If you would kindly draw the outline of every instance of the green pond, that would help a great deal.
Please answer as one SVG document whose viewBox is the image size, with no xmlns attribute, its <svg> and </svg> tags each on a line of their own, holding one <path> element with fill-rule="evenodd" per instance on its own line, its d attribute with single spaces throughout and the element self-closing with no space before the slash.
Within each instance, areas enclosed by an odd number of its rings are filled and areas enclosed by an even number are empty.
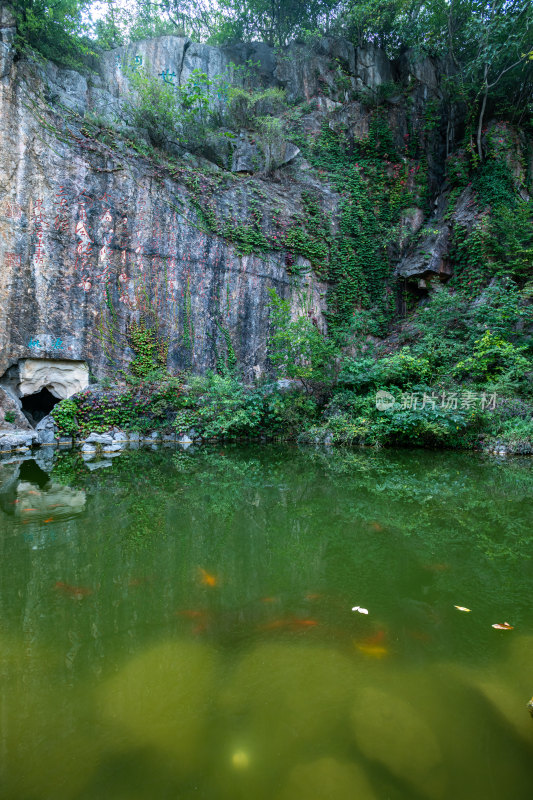
<svg viewBox="0 0 533 800">
<path fill-rule="evenodd" d="M 525 707 L 533 692 L 532 462 L 428 451 L 341 451 L 273 445 L 219 446 L 191 451 L 173 449 L 129 450 L 110 461 L 84 463 L 77 451 L 40 453 L 36 460 L 0 462 L 0 800 L 331 800 L 529 800 L 533 795 L 533 720 Z M 507 621 L 513 630 L 493 629 Z"/>
</svg>

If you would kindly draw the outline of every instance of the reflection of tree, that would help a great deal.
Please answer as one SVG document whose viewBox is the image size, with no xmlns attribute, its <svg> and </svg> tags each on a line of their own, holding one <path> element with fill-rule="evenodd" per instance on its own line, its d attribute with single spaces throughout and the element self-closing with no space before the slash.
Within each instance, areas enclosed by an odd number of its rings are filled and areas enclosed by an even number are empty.
<svg viewBox="0 0 533 800">
<path fill-rule="evenodd" d="M 58 526 L 53 546 L 39 551 L 40 560 L 30 568 L 31 548 L 24 539 L 24 528 L 8 518 L 1 533 L 11 543 L 0 565 L 0 603 L 16 630 L 23 616 L 26 631 L 39 631 L 39 638 L 54 637 L 54 648 L 69 660 L 69 674 L 103 669 L 117 651 L 135 652 L 152 636 L 199 636 L 231 649 L 235 642 L 259 637 L 261 627 L 279 619 L 317 619 L 319 625 L 307 632 L 290 631 L 290 635 L 345 641 L 360 633 L 361 622 L 348 610 L 357 601 L 371 607 L 372 617 L 401 632 L 409 623 L 420 633 L 433 635 L 439 623 L 439 648 L 449 653 L 459 644 L 465 653 L 479 654 L 487 632 L 478 628 L 463 642 L 441 611 L 458 603 L 479 609 L 509 609 L 515 625 L 529 612 L 531 535 L 528 522 L 531 488 L 527 471 L 517 462 L 504 465 L 466 455 L 448 453 L 302 450 L 294 448 L 220 445 L 185 454 L 171 449 L 126 451 L 106 469 L 90 472 L 75 459 L 60 459 L 61 473 L 87 494 L 87 513 Z M 57 581 L 91 590 L 80 599 L 70 598 L 54 590 Z M 199 580 L 199 567 L 216 576 L 217 585 L 209 588 Z"/>
</svg>

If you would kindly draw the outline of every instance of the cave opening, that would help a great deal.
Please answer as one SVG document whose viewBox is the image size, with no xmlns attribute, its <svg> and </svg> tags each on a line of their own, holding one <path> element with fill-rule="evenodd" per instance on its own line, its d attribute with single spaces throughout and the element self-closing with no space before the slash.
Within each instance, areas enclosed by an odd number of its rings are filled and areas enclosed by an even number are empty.
<svg viewBox="0 0 533 800">
<path fill-rule="evenodd" d="M 22 411 L 32 426 L 36 426 L 43 418 L 49 414 L 57 403 L 60 402 L 60 398 L 55 397 L 45 386 L 38 392 L 21 397 Z"/>
</svg>

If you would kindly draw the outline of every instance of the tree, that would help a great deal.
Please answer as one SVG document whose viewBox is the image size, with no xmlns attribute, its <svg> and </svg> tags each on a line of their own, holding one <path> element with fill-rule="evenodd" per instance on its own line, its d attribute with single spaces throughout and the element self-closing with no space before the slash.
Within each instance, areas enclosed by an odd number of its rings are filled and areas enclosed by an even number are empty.
<svg viewBox="0 0 533 800">
<path fill-rule="evenodd" d="M 333 341 L 321 333 L 303 297 L 301 299 L 301 314 L 292 320 L 289 301 L 281 299 L 274 289 L 270 289 L 270 310 L 271 332 L 268 343 L 269 358 L 280 377 L 285 377 L 299 379 L 309 391 L 312 385 L 323 384 L 332 382 L 338 370 L 339 350 Z"/>
<path fill-rule="evenodd" d="M 15 0 L 12 4 L 17 24 L 17 48 L 21 51 L 29 49 L 61 65 L 77 68 L 83 65 L 83 56 L 92 52 L 88 37 L 89 25 L 84 23 L 82 14 L 91 4 L 92 0 L 20 0 Z"/>
<path fill-rule="evenodd" d="M 482 144 L 482 134 L 485 115 L 490 94 L 501 90 L 505 93 L 512 89 L 516 89 L 522 79 L 531 84 L 533 66 L 529 60 L 533 47 L 533 7 L 528 0 L 491 0 L 488 4 L 483 0 L 472 0 L 471 5 L 472 14 L 463 31 L 463 51 L 465 55 L 459 79 L 460 86 L 475 100 L 478 111 L 476 142 L 479 161 L 483 161 Z M 512 78 L 515 86 L 510 86 L 506 78 Z"/>
<path fill-rule="evenodd" d="M 220 43 L 237 39 L 243 41 L 262 40 L 274 46 L 284 46 L 292 39 L 310 30 L 323 32 L 329 25 L 330 17 L 340 4 L 339 0 L 218 0 L 199 0 L 195 2 L 188 0 L 162 0 L 161 8 L 178 27 L 192 31 L 197 37 Z"/>
</svg>

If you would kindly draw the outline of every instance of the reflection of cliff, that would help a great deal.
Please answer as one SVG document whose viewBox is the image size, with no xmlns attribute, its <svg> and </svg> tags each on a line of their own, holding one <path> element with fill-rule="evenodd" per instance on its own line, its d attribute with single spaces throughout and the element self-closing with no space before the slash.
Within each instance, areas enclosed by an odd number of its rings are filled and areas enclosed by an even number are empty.
<svg viewBox="0 0 533 800">
<path fill-rule="evenodd" d="M 33 461 L 25 461 L 21 463 L 5 465 L 0 472 L 0 508 L 18 521 L 29 522 L 44 522 L 65 520 L 82 512 L 86 504 L 86 493 L 81 490 L 76 490 L 58 483 L 53 483 L 45 472 Z"/>
</svg>

